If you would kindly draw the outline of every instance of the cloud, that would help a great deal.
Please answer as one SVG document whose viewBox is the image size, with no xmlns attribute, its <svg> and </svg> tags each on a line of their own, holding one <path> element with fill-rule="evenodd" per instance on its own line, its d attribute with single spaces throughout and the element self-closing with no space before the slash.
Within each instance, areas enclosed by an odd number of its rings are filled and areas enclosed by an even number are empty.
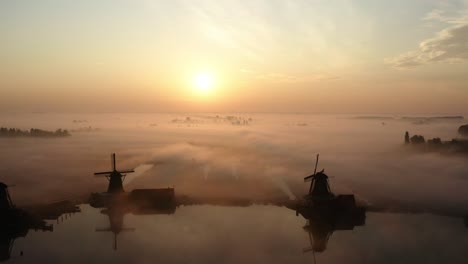
<svg viewBox="0 0 468 264">
<path fill-rule="evenodd" d="M 269 73 L 267 74 L 262 74 L 257 76 L 258 79 L 265 80 L 270 80 L 275 82 L 288 83 L 292 83 L 299 82 L 300 80 L 300 78 L 298 76 L 286 74 L 278 73 Z"/>
<path fill-rule="evenodd" d="M 405 53 L 392 58 L 385 59 L 385 63 L 399 69 L 406 69 L 434 63 L 462 63 L 468 61 L 468 16 L 464 16 L 460 18 L 455 18 L 444 16 L 442 12 L 437 10 L 433 10 L 422 19 L 427 20 L 434 20 L 446 23 L 451 25 L 440 31 L 432 38 L 424 40 L 419 44 L 419 49 Z"/>
<path fill-rule="evenodd" d="M 468 22 L 468 10 L 459 10 L 458 11 L 456 7 L 451 7 L 450 10 L 434 9 L 432 10 L 423 17 L 422 20 L 425 21 L 441 22 L 451 24 L 463 24 Z"/>
<path fill-rule="evenodd" d="M 423 20 L 428 21 L 446 21 L 446 17 L 444 15 L 444 11 L 439 9 L 433 9 L 433 10 L 426 14 Z"/>
<path fill-rule="evenodd" d="M 334 75 L 331 75 L 327 73 L 317 73 L 309 74 L 302 76 L 293 75 L 289 74 L 277 73 L 269 73 L 265 74 L 261 74 L 256 76 L 257 79 L 261 80 L 265 80 L 277 83 L 293 83 L 310 82 L 315 81 L 332 80 L 339 79 L 339 77 Z"/>
</svg>

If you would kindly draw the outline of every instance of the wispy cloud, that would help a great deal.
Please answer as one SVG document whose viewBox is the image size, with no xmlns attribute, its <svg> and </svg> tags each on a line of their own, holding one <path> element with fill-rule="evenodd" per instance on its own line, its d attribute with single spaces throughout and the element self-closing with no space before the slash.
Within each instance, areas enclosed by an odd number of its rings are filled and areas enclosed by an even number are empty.
<svg viewBox="0 0 468 264">
<path fill-rule="evenodd" d="M 399 69 L 408 69 L 423 65 L 440 62 L 445 63 L 462 63 L 468 61 L 468 16 L 465 11 L 459 13 L 458 17 L 447 15 L 443 10 L 435 9 L 428 13 L 423 19 L 426 21 L 435 21 L 447 24 L 447 27 L 436 33 L 434 37 L 421 41 L 417 50 L 412 51 L 390 58 L 385 59 L 385 63 Z"/>
<path fill-rule="evenodd" d="M 339 77 L 337 76 L 324 73 L 309 74 L 304 76 L 300 76 L 288 74 L 280 73 L 267 73 L 265 74 L 261 74 L 256 76 L 257 79 L 270 81 L 280 83 L 290 83 L 309 82 L 313 81 L 330 80 L 339 79 Z"/>
<path fill-rule="evenodd" d="M 451 24 L 460 24 L 467 23 L 468 21 L 468 10 L 460 10 L 448 12 L 448 11 L 440 9 L 433 9 L 425 15 L 422 19 L 424 21 L 441 22 Z"/>
</svg>

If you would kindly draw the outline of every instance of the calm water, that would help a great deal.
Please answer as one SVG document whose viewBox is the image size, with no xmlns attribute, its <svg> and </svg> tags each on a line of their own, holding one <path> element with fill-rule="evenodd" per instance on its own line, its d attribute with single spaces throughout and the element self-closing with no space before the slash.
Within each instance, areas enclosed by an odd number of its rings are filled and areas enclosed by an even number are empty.
<svg viewBox="0 0 468 264">
<path fill-rule="evenodd" d="M 246 207 L 233 207 L 202 205 L 178 207 L 174 214 L 135 215 L 131 214 L 122 215 L 122 222 L 113 218 L 113 223 L 118 225 L 111 226 L 109 217 L 98 209 L 85 205 L 80 205 L 81 212 L 60 217 L 58 221 L 50 222 L 54 227 L 53 232 L 34 231 L 30 230 L 25 238 L 19 238 L 14 241 L 9 262 L 14 263 L 207 263 L 314 263 L 314 252 L 304 252 L 311 244 L 308 233 L 303 227 L 307 224 L 307 220 L 285 207 L 257 205 Z M 392 214 L 367 212 L 366 224 L 350 230 L 338 230 L 332 233 L 324 251 L 315 253 L 316 263 L 466 263 L 466 251 L 468 247 L 468 230 L 464 227 L 462 219 L 437 216 L 426 214 Z M 112 229 L 118 233 L 115 240 Z"/>
</svg>

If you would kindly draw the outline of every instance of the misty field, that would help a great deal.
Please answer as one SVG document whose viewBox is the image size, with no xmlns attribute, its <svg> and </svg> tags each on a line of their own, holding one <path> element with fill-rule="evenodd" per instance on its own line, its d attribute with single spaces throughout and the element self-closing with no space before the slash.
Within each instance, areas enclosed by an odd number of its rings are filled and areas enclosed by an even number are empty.
<svg viewBox="0 0 468 264">
<path fill-rule="evenodd" d="M 117 168 L 137 168 L 137 173 L 128 175 L 124 183 L 126 189 L 140 188 L 175 187 L 177 195 L 216 199 L 232 198 L 236 199 L 267 200 L 301 197 L 307 189 L 302 178 L 313 173 L 316 153 L 320 153 L 319 171 L 324 168 L 330 179 L 332 190 L 337 193 L 355 193 L 361 201 L 369 205 L 393 202 L 397 204 L 402 202 L 417 206 L 431 205 L 452 208 L 467 208 L 468 169 L 467 156 L 445 155 L 408 150 L 403 144 L 405 131 L 415 134 L 423 134 L 426 138 L 439 137 L 445 140 L 457 137 L 457 129 L 465 120 L 440 120 L 432 122 L 420 123 L 392 116 L 369 117 L 298 114 L 72 114 L 56 114 L 38 113 L 1 116 L 1 126 L 24 129 L 37 128 L 51 130 L 62 128 L 71 131 L 72 136 L 64 138 L 0 138 L 0 151 L 1 159 L 0 174 L 4 182 L 16 186 L 10 189 L 16 203 L 48 202 L 64 199 L 78 200 L 87 198 L 91 192 L 105 191 L 107 180 L 93 176 L 93 172 L 110 169 L 110 154 L 115 152 L 117 156 Z"/>
</svg>

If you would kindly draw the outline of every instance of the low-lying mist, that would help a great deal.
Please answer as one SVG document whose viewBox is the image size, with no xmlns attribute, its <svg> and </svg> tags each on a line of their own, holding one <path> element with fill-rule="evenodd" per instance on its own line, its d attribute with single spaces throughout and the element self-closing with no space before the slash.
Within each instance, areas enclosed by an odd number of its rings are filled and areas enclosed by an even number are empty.
<svg viewBox="0 0 468 264">
<path fill-rule="evenodd" d="M 438 137 L 448 140 L 457 136 L 457 127 L 463 124 L 463 120 L 453 120 L 424 123 L 414 123 L 398 119 L 352 118 L 347 116 L 287 114 L 100 114 L 92 115 L 20 114 L 1 117 L 0 126 L 25 129 L 36 128 L 55 130 L 61 128 L 73 131 L 70 138 L 0 138 L 0 180 L 15 187 L 9 188 L 13 199 L 18 204 L 55 201 L 62 199 L 85 199 L 92 192 L 106 191 L 107 179 L 93 177 L 93 172 L 111 170 L 110 153 L 117 153 L 117 169 L 137 168 L 138 173 L 128 175 L 125 184 L 125 189 L 144 188 L 175 187 L 177 195 L 215 199 L 247 199 L 258 201 L 303 197 L 309 186 L 303 182 L 303 178 L 313 173 L 316 153 L 320 153 L 319 170 L 324 168 L 329 177 L 332 190 L 336 193 L 354 193 L 362 201 L 368 204 L 408 204 L 424 207 L 443 207 L 460 210 L 468 207 L 468 169 L 467 156 L 446 155 L 411 151 L 403 146 L 404 132 L 408 130 L 412 134 L 424 134 L 427 138 Z"/>
</svg>

